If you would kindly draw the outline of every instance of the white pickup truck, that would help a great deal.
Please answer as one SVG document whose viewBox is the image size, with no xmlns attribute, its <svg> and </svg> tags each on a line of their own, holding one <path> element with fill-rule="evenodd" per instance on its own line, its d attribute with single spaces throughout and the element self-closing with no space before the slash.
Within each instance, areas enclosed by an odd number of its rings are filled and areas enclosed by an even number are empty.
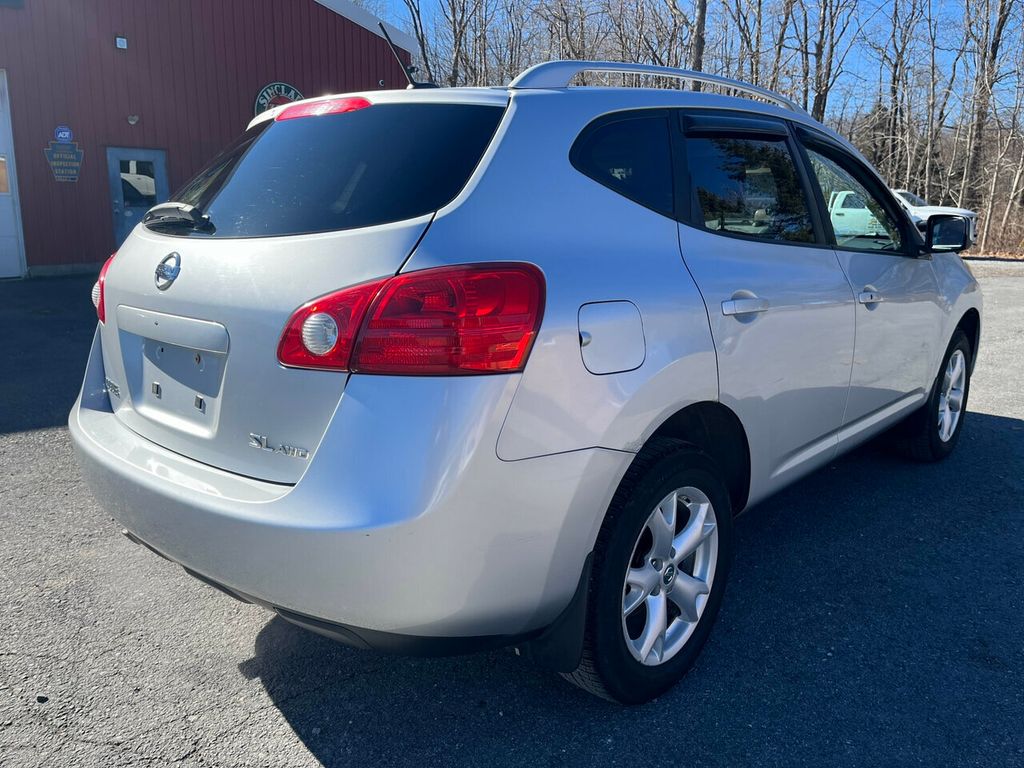
<svg viewBox="0 0 1024 768">
<path fill-rule="evenodd" d="M 910 215 L 916 226 L 923 231 L 930 217 L 938 214 L 957 215 L 965 217 L 968 222 L 968 232 L 972 243 L 976 241 L 977 227 L 977 212 L 968 209 L 946 206 L 936 206 L 930 205 L 921 197 L 907 190 L 893 189 L 892 191 L 897 200 Z"/>
<path fill-rule="evenodd" d="M 885 229 L 868 207 L 864 198 L 859 192 L 848 190 L 844 191 L 834 191 L 830 194 L 828 208 L 833 229 L 837 238 L 870 235 L 886 235 Z"/>
<path fill-rule="evenodd" d="M 867 205 L 862 194 L 855 190 L 832 191 L 829 199 L 828 208 L 832 225 L 837 238 L 860 236 L 885 235 L 884 229 L 878 219 Z M 918 229 L 923 232 L 930 217 L 939 214 L 964 216 L 967 220 L 969 236 L 972 243 L 976 241 L 977 223 L 977 214 L 972 210 L 945 206 L 930 206 L 921 198 L 906 190 L 891 190 L 895 198 L 911 217 Z"/>
</svg>

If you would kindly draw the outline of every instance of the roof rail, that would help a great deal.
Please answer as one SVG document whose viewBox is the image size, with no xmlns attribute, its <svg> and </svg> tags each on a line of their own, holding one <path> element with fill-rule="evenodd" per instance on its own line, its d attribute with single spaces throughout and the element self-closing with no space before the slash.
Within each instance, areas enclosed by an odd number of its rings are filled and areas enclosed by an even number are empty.
<svg viewBox="0 0 1024 768">
<path fill-rule="evenodd" d="M 566 88 L 573 78 L 584 72 L 621 73 L 649 75 L 675 78 L 722 86 L 751 95 L 756 95 L 793 111 L 806 114 L 806 110 L 791 100 L 770 90 L 732 78 L 690 70 L 645 64 L 587 61 L 556 60 L 538 64 L 523 71 L 509 84 L 510 88 L 521 89 Z"/>
</svg>

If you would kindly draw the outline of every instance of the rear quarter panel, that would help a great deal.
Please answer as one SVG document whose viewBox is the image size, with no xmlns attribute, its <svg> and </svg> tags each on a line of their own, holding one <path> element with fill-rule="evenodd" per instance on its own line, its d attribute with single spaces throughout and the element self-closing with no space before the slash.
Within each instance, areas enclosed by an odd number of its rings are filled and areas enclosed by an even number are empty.
<svg viewBox="0 0 1024 768">
<path fill-rule="evenodd" d="M 592 447 L 635 452 L 666 418 L 689 403 L 718 399 L 716 359 L 703 300 L 680 257 L 676 222 L 626 199 L 578 172 L 568 161 L 572 141 L 589 122 L 610 108 L 600 94 L 538 92 L 514 96 L 493 148 L 464 193 L 438 215 L 404 270 L 412 270 L 453 263 L 512 260 L 532 262 L 543 270 L 548 288 L 543 324 L 502 429 L 496 449 L 499 457 L 508 461 Z M 623 373 L 596 375 L 586 369 L 581 354 L 577 313 L 584 303 L 620 300 L 633 302 L 641 313 L 645 348 L 641 366 Z M 618 108 L 635 108 L 645 104 L 616 102 Z"/>
</svg>

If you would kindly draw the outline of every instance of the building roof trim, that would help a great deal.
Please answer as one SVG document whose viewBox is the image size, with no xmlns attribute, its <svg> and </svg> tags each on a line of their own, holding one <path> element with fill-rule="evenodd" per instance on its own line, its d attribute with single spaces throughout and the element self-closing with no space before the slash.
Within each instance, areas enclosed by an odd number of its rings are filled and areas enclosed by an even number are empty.
<svg viewBox="0 0 1024 768">
<path fill-rule="evenodd" d="M 383 21 L 373 14 L 349 0 L 316 0 L 314 1 L 343 17 L 383 38 L 378 24 Z M 383 22 L 397 47 L 413 55 L 419 48 L 415 38 L 389 23 Z"/>
</svg>

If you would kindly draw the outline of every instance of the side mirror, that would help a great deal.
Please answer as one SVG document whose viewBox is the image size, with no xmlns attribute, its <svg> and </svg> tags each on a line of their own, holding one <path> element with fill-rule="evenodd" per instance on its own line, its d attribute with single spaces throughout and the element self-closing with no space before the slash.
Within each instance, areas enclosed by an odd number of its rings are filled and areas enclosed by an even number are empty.
<svg viewBox="0 0 1024 768">
<path fill-rule="evenodd" d="M 925 232 L 925 253 L 948 252 L 959 252 L 966 249 L 971 245 L 970 240 L 968 223 L 966 217 L 955 215 L 940 214 L 931 216 L 928 220 Z"/>
</svg>

